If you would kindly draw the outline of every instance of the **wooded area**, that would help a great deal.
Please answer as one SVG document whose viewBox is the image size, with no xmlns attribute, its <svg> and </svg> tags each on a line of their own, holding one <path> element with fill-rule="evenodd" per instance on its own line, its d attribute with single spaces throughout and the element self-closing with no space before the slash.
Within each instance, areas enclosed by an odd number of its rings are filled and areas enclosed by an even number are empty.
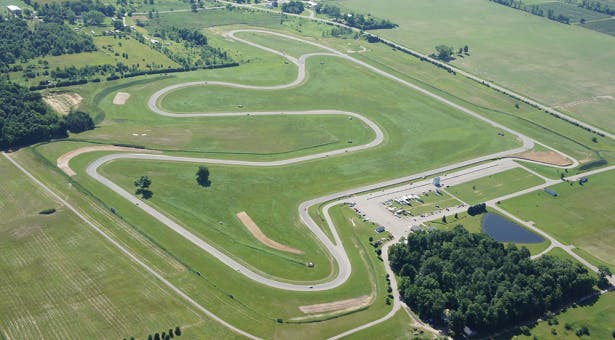
<svg viewBox="0 0 615 340">
<path fill-rule="evenodd" d="M 548 310 L 554 309 L 593 292 L 596 281 L 582 265 L 558 258 L 545 255 L 533 261 L 527 248 L 519 248 L 512 244 L 505 246 L 484 234 L 472 234 L 460 225 L 451 231 L 423 231 L 410 234 L 407 240 L 390 248 L 389 257 L 393 271 L 401 277 L 400 290 L 401 298 L 424 320 L 450 328 L 453 334 L 461 335 L 465 326 L 483 334 L 517 325 L 521 322 L 537 318 Z"/>
</svg>

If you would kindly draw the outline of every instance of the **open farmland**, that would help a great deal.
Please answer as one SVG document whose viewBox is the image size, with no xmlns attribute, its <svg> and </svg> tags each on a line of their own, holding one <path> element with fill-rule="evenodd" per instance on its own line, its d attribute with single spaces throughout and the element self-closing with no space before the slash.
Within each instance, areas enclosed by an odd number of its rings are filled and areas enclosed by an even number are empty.
<svg viewBox="0 0 615 340">
<path fill-rule="evenodd" d="M 457 48 L 469 44 L 470 56 L 455 59 L 452 64 L 547 104 L 560 105 L 579 100 L 589 100 L 598 96 L 615 95 L 615 84 L 611 81 L 615 76 L 611 61 L 615 59 L 615 45 L 611 36 L 599 34 L 576 26 L 569 26 L 491 2 L 479 0 L 443 1 L 410 1 L 394 0 L 383 6 L 377 2 L 365 0 L 344 0 L 337 3 L 348 8 L 358 8 L 373 15 L 387 18 L 398 24 L 398 28 L 391 30 L 379 30 L 375 33 L 426 54 L 433 53 L 435 45 L 444 44 Z M 566 110 L 581 119 L 599 126 L 604 126 L 604 120 L 594 117 L 594 112 L 581 105 Z M 606 114 L 613 111 L 615 102 L 599 111 Z M 615 127 L 608 125 L 609 131 L 615 131 Z"/>
<path fill-rule="evenodd" d="M 60 205 L 37 187 L 4 157 L 0 157 L 0 173 L 2 177 L 0 208 L 0 335 L 9 339 L 51 337 L 58 338 L 141 337 L 181 325 L 186 334 L 229 334 L 224 328 L 212 322 L 164 288 L 159 282 L 113 248 L 65 207 Z M 43 215 L 38 212 L 54 207 L 56 212 L 50 215 Z"/>
<path fill-rule="evenodd" d="M 593 30 L 607 34 L 615 36 L 615 19 L 611 18 L 612 19 L 600 20 L 594 21 L 586 23 L 585 26 L 586 27 Z"/>
</svg>

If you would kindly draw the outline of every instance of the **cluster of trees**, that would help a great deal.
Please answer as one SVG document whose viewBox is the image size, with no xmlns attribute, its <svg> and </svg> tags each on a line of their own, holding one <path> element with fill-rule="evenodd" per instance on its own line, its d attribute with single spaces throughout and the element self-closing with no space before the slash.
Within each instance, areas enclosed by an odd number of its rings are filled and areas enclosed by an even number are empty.
<svg viewBox="0 0 615 340">
<path fill-rule="evenodd" d="M 452 47 L 445 45 L 439 45 L 435 47 L 436 53 L 431 55 L 431 57 L 436 58 L 443 61 L 448 61 L 452 60 L 455 49 Z M 466 45 L 463 47 L 459 47 L 457 51 L 457 55 L 462 55 L 463 53 L 468 54 L 469 54 L 469 47 L 470 46 Z"/>
<path fill-rule="evenodd" d="M 166 26 L 158 28 L 154 31 L 153 35 L 162 39 L 169 39 L 174 41 L 178 43 L 184 43 L 187 47 L 198 46 L 204 46 L 208 44 L 207 37 L 197 30 L 191 30 L 184 28 L 178 28 L 174 26 Z"/>
<path fill-rule="evenodd" d="M 203 187 L 209 187 L 211 186 L 211 182 L 209 178 L 210 174 L 209 170 L 207 167 L 203 166 L 199 166 L 199 167 L 196 174 L 196 180 L 199 185 Z"/>
<path fill-rule="evenodd" d="M 547 255 L 533 261 L 526 247 L 518 248 L 513 244 L 505 246 L 484 234 L 471 234 L 460 225 L 451 231 L 424 231 L 411 233 L 406 241 L 390 247 L 389 259 L 392 269 L 402 278 L 399 289 L 401 297 L 423 320 L 429 320 L 435 324 L 448 326 L 453 335 L 462 335 L 463 328 L 467 326 L 476 331 L 488 333 L 513 326 L 521 322 L 536 318 L 548 310 L 557 308 L 594 292 L 596 281 L 582 265 Z"/>
<path fill-rule="evenodd" d="M 606 14 L 611 16 L 615 16 L 615 8 L 610 8 L 608 4 L 605 4 L 598 1 L 583 0 L 579 5 L 579 7 L 580 7 L 597 12 Z"/>
<path fill-rule="evenodd" d="M 164 332 L 158 333 L 153 334 L 155 335 L 148 335 L 147 339 L 150 340 L 168 340 L 175 337 L 176 336 L 181 336 L 182 334 L 181 330 L 179 326 L 176 326 L 175 329 L 169 329 L 168 332 L 162 331 Z"/>
<path fill-rule="evenodd" d="M 19 85 L 8 82 L 0 82 L 0 149 L 5 149 L 24 146 L 56 138 L 67 138 L 67 130 L 73 132 L 80 132 L 94 128 L 94 124 L 91 118 L 87 113 L 79 112 L 72 112 L 65 117 L 61 117 L 47 108 L 40 94 Z"/>
<path fill-rule="evenodd" d="M 25 62 L 36 57 L 50 55 L 55 56 L 65 54 L 77 53 L 97 50 L 91 37 L 74 31 L 64 24 L 52 23 L 38 23 L 31 28 L 28 26 L 27 22 L 16 18 L 7 18 L 5 21 L 0 15 L 0 68 L 4 72 L 7 66 L 18 61 Z"/>
<path fill-rule="evenodd" d="M 288 13 L 299 14 L 303 12 L 304 10 L 304 6 L 303 2 L 299 1 L 291 0 L 290 2 L 284 3 L 282 4 L 281 8 L 283 12 Z"/>
<path fill-rule="evenodd" d="M 467 211 L 468 213 L 468 215 L 473 216 L 488 212 L 487 211 L 485 203 L 481 203 L 469 207 Z"/>
<path fill-rule="evenodd" d="M 397 25 L 386 19 L 377 18 L 372 16 L 354 12 L 342 13 L 341 9 L 335 5 L 329 4 L 318 3 L 315 8 L 316 13 L 324 14 L 334 19 L 335 21 L 340 22 L 352 27 L 358 28 L 362 30 L 379 29 L 388 29 L 397 27 Z"/>
<path fill-rule="evenodd" d="M 183 43 L 192 53 L 179 52 L 173 51 L 162 44 L 150 44 L 150 47 L 164 54 L 170 59 L 181 65 L 185 69 L 208 68 L 222 65 L 235 66 L 237 65 L 228 55 L 226 51 L 208 45 L 206 36 L 197 31 L 191 31 L 183 28 L 179 28 L 172 26 L 163 26 L 158 28 L 154 36 L 172 39 L 179 43 Z M 146 39 L 138 32 L 133 33 L 138 41 L 144 44 L 148 43 Z"/>
<path fill-rule="evenodd" d="M 26 3 L 30 5 L 36 10 L 38 15 L 44 18 L 45 22 L 54 22 L 62 25 L 66 21 L 74 25 L 78 17 L 82 17 L 85 24 L 98 25 L 103 21 L 105 16 L 112 17 L 117 13 L 116 8 L 111 4 L 98 1 L 86 0 L 68 1 L 45 3 L 41 5 L 37 1 L 25 0 Z M 122 12 L 117 14 L 123 15 Z"/>
</svg>

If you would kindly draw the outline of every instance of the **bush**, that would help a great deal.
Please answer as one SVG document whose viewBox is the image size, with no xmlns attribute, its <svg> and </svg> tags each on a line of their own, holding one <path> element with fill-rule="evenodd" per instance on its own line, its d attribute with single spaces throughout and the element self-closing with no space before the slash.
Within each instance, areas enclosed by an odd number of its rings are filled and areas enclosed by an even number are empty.
<svg viewBox="0 0 615 340">
<path fill-rule="evenodd" d="M 39 214 L 45 215 L 49 215 L 55 213 L 56 211 L 56 209 L 54 208 L 48 208 L 50 209 L 46 209 L 39 212 Z"/>
<path fill-rule="evenodd" d="M 90 130 L 94 128 L 94 123 L 91 117 L 87 113 L 80 111 L 76 111 L 68 114 L 65 118 L 67 125 L 69 131 L 73 133 L 79 133 L 85 131 Z"/>
<path fill-rule="evenodd" d="M 467 211 L 470 216 L 473 216 L 481 214 L 487 212 L 485 203 L 481 203 L 473 206 L 470 206 Z"/>
</svg>

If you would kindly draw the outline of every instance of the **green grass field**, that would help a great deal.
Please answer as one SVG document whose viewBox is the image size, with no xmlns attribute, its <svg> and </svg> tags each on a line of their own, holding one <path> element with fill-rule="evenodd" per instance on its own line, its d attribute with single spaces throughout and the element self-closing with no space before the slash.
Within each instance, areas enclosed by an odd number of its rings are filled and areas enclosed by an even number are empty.
<svg viewBox="0 0 615 340">
<path fill-rule="evenodd" d="M 521 168 L 517 168 L 472 181 L 467 182 L 447 188 L 447 191 L 470 205 L 483 202 L 508 194 L 512 193 L 544 183 L 544 181 Z"/>
<path fill-rule="evenodd" d="M 603 33 L 615 36 L 615 19 L 611 19 L 595 21 L 586 23 L 584 27 Z"/>
<path fill-rule="evenodd" d="M 186 335 L 199 336 L 214 335 L 227 337 L 232 333 L 216 323 L 209 321 L 205 316 L 186 303 L 104 240 L 66 208 L 60 205 L 32 183 L 14 166 L 1 156 L 0 161 L 0 172 L 2 176 L 0 213 L 0 336 L 9 338 L 69 337 L 90 338 L 110 337 L 119 338 L 137 336 L 141 338 L 180 325 Z M 51 215 L 40 215 L 39 211 L 56 207 L 56 212 Z"/>
<path fill-rule="evenodd" d="M 569 26 L 491 2 L 479 0 L 443 1 L 410 1 L 396 0 L 388 2 L 386 7 L 378 2 L 366 0 L 341 0 L 337 3 L 345 7 L 359 9 L 379 17 L 387 18 L 400 25 L 397 29 L 376 31 L 380 35 L 425 53 L 433 53 L 435 45 L 446 44 L 457 48 L 467 44 L 470 48 L 470 56 L 456 59 L 453 64 L 502 85 L 551 105 L 557 105 L 579 100 L 590 99 L 598 95 L 615 95 L 615 84 L 611 81 L 615 76 L 611 61 L 615 58 L 615 45 L 611 37 L 576 26 Z M 594 117 L 595 112 L 574 106 L 569 112 L 586 121 L 615 131 L 615 127 L 611 125 L 605 126 L 603 121 Z M 613 111 L 615 102 L 601 112 L 607 114 Z"/>
<path fill-rule="evenodd" d="M 324 292 L 294 293 L 267 288 L 227 269 L 224 265 L 190 244 L 186 244 L 184 239 L 141 213 L 131 205 L 118 201 L 112 203 L 122 217 L 121 222 L 106 222 L 105 229 L 132 245 L 139 239 L 140 234 L 146 230 L 149 240 L 159 246 L 144 249 L 137 244 L 133 247 L 145 261 L 161 267 L 162 274 L 199 302 L 226 320 L 260 336 L 293 336 L 303 338 L 324 338 L 378 318 L 387 313 L 390 307 L 384 303 L 384 270 L 368 241 L 369 236 L 377 237 L 371 224 L 359 224 L 353 228 L 348 219 L 355 214 L 348 208 L 334 208 L 331 212 L 350 257 L 354 272 L 348 281 L 338 289 Z M 275 323 L 276 318 L 288 319 L 304 316 L 299 310 L 298 306 L 350 298 L 373 293 L 377 297 L 369 308 L 340 317 L 304 324 Z M 20 162 L 34 171 L 36 175 L 51 183 L 56 189 L 67 186 L 57 176 L 57 172 L 39 163 L 29 150 L 18 154 Z M 88 213 L 98 205 L 100 201 L 91 201 L 90 193 L 84 196 L 79 189 L 66 192 L 67 199 L 78 205 Z M 199 277 L 192 272 L 177 273 L 162 265 L 161 259 L 170 255 L 191 271 L 199 271 L 203 274 Z M 101 194 L 100 198 L 106 201 L 109 195 Z M 128 230 L 122 228 L 123 223 L 130 225 Z M 86 184 L 87 180 L 79 178 L 79 182 Z M 101 215 L 95 209 L 94 214 Z"/>
<path fill-rule="evenodd" d="M 567 183 L 562 183 L 552 187 L 560 196 L 553 197 L 542 191 L 542 190 L 502 202 L 501 207 L 519 217 L 525 220 L 534 221 L 537 226 L 565 244 L 572 244 L 589 253 L 601 261 L 611 266 L 615 265 L 613 259 L 615 240 L 614 218 L 612 212 L 615 208 L 611 197 L 615 186 L 615 173 L 612 171 L 588 177 L 590 181 L 581 187 L 577 182 L 572 186 Z"/>
</svg>

